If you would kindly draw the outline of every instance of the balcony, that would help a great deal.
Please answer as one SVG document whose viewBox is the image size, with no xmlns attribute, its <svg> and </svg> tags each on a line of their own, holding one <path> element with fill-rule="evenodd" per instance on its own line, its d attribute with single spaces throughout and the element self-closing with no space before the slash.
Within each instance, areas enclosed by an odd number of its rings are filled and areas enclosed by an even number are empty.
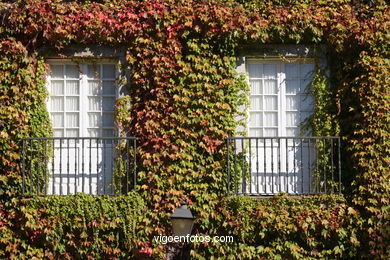
<svg viewBox="0 0 390 260">
<path fill-rule="evenodd" d="M 119 195 L 124 194 L 135 188 L 136 182 L 136 138 L 132 137 L 117 137 L 85 138 L 81 137 L 75 138 L 41 137 L 43 138 L 23 138 L 22 170 L 22 191 L 25 196 L 38 195 L 67 195 L 81 192 L 94 195 Z"/>
<path fill-rule="evenodd" d="M 340 137 L 234 137 L 227 138 L 227 155 L 228 195 L 247 195 L 262 196 L 273 195 L 281 193 L 292 195 L 320 194 L 341 193 L 341 170 Z"/>
<path fill-rule="evenodd" d="M 282 193 L 292 195 L 341 193 L 341 170 L 340 137 L 229 137 L 226 142 L 227 148 L 227 159 L 228 195 L 239 195 L 266 196 Z M 121 195 L 135 189 L 137 180 L 136 143 L 136 137 L 107 137 L 95 138 L 85 137 L 75 138 L 44 137 L 40 138 L 23 138 L 22 175 L 22 191 L 25 196 L 40 195 L 68 195 L 80 192 L 95 195 Z"/>
</svg>

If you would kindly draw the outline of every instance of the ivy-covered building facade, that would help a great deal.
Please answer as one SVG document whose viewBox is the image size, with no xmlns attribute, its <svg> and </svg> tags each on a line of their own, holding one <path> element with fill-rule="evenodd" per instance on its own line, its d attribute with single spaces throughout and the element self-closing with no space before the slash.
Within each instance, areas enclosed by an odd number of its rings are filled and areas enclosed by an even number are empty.
<svg viewBox="0 0 390 260">
<path fill-rule="evenodd" d="M 186 201 L 196 218 L 193 234 L 216 236 L 232 235 L 234 243 L 194 243 L 189 245 L 192 259 L 385 259 L 389 257 L 389 137 L 390 113 L 388 41 L 389 7 L 385 1 L 180 1 L 134 1 L 130 0 L 102 1 L 21 0 L 1 2 L 0 51 L 0 257 L 13 259 L 48 258 L 137 259 L 166 257 L 168 246 L 154 241 L 153 236 L 172 234 L 169 217 L 181 201 Z"/>
</svg>

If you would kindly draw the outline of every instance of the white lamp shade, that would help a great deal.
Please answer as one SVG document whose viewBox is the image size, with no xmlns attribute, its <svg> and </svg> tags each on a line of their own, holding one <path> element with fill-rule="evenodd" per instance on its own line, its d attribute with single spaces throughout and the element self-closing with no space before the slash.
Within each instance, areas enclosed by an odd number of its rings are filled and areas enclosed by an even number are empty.
<svg viewBox="0 0 390 260">
<path fill-rule="evenodd" d="M 190 235 L 192 231 L 193 225 L 194 220 L 192 219 L 176 218 L 178 219 L 171 219 L 172 223 L 173 233 L 174 236 L 185 236 Z"/>
</svg>

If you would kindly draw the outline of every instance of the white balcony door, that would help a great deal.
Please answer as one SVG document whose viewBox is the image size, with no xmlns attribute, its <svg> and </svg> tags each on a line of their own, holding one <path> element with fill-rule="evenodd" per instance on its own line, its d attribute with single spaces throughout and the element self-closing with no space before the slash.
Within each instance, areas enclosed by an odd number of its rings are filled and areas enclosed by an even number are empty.
<svg viewBox="0 0 390 260">
<path fill-rule="evenodd" d="M 248 133 L 250 137 L 292 137 L 307 136 L 311 133 L 305 133 L 301 126 L 304 121 L 313 111 L 313 99 L 310 93 L 310 85 L 313 75 L 313 63 L 301 61 L 288 63 L 274 60 L 254 60 L 247 60 L 246 68 L 249 75 L 250 85 L 250 99 Z M 310 193 L 309 187 L 311 179 L 310 165 L 314 160 L 313 143 L 290 139 L 275 139 L 267 141 L 259 140 L 251 143 L 251 150 L 247 155 L 250 160 L 252 176 L 251 186 L 247 187 L 252 193 L 275 194 L 282 192 L 295 193 Z"/>
<path fill-rule="evenodd" d="M 50 72 L 47 82 L 49 93 L 48 108 L 51 118 L 54 131 L 54 137 L 65 137 L 70 139 L 55 140 L 52 160 L 49 164 L 49 170 L 51 174 L 48 190 L 48 194 L 72 194 L 78 192 L 83 192 L 93 194 L 110 193 L 113 168 L 113 158 L 114 152 L 112 142 L 87 138 L 104 137 L 114 137 L 114 106 L 116 95 L 115 81 L 116 77 L 116 68 L 115 63 L 82 64 L 60 61 L 51 61 L 50 66 Z M 88 139 L 77 139 L 79 137 Z"/>
</svg>

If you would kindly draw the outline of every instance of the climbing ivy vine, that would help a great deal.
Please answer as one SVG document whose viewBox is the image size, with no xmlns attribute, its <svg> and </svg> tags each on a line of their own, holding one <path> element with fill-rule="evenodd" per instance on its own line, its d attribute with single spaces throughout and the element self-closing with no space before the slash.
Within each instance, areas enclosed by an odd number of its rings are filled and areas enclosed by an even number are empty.
<svg viewBox="0 0 390 260">
<path fill-rule="evenodd" d="M 0 2 L 0 192 L 1 200 L 0 228 L 12 233 L 12 228 L 2 218 L 15 218 L 6 213 L 9 202 L 15 195 L 20 184 L 21 138 L 29 136 L 46 136 L 51 134 L 49 118 L 45 106 L 46 91 L 44 86 L 45 70 L 44 58 L 54 53 L 65 58 L 64 50 L 75 45 L 119 47 L 126 50 L 126 63 L 122 65 L 131 71 L 129 82 L 129 96 L 117 101 L 116 123 L 126 132 L 138 138 L 139 178 L 138 192 L 145 199 L 149 212 L 142 223 L 148 236 L 165 231 L 168 224 L 167 215 L 185 198 L 197 214 L 199 230 L 203 232 L 210 222 L 223 224 L 221 199 L 225 194 L 225 157 L 224 138 L 235 133 L 238 124 L 236 118 L 240 105 L 245 104 L 247 87 L 244 78 L 235 72 L 235 59 L 238 49 L 246 45 L 274 43 L 323 44 L 327 46 L 331 77 L 325 77 L 323 72 L 317 71 L 314 81 L 317 108 L 312 119 L 314 133 L 340 133 L 343 139 L 344 179 L 348 200 L 364 219 L 365 226 L 360 237 L 365 246 L 360 255 L 385 258 L 389 232 L 382 227 L 388 224 L 390 143 L 389 138 L 390 115 L 389 84 L 389 46 L 388 42 L 389 8 L 386 1 L 270 0 L 266 1 L 172 0 L 123 0 L 107 1 L 18 0 Z M 161 254 L 163 246 L 156 246 L 151 253 L 148 243 L 142 245 L 148 254 Z M 256 249 L 261 256 L 263 249 Z M 9 240 L 0 240 L 3 245 Z"/>
</svg>

